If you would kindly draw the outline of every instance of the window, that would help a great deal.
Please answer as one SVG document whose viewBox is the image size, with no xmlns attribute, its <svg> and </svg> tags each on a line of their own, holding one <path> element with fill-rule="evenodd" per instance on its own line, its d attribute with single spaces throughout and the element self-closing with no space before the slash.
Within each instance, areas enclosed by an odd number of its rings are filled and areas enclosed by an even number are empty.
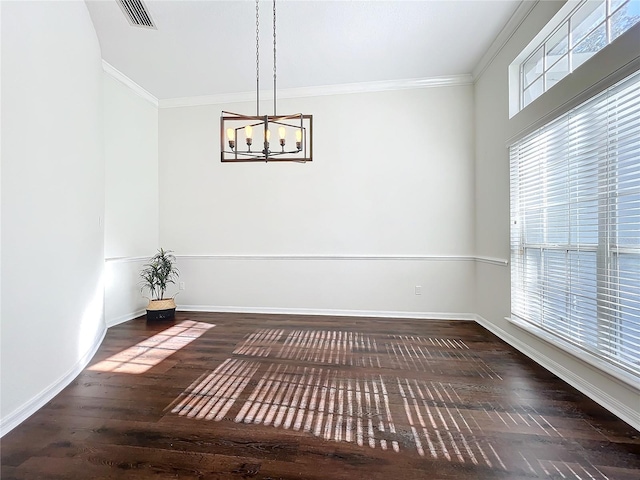
<svg viewBox="0 0 640 480">
<path fill-rule="evenodd" d="M 585 0 L 578 2 L 570 2 L 567 6 L 568 10 L 562 9 L 539 36 L 519 55 L 515 62 L 519 70 L 519 93 L 518 110 L 521 110 L 572 72 L 586 61 L 640 21 L 640 0 Z"/>
<path fill-rule="evenodd" d="M 511 202 L 511 275 L 512 315 L 516 320 L 543 330 L 548 335 L 608 365 L 640 378 L 640 71 L 631 76 L 510 146 Z"/>
</svg>

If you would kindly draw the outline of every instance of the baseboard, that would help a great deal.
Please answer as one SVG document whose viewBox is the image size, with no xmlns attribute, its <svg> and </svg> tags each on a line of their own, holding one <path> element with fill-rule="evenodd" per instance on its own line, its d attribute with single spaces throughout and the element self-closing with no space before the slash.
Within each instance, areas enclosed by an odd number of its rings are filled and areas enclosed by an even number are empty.
<svg viewBox="0 0 640 480">
<path fill-rule="evenodd" d="M 19 408 L 0 420 L 0 437 L 2 437 L 20 424 L 41 408 L 52 399 L 74 380 L 83 370 L 88 364 L 99 348 L 105 336 L 107 328 L 103 328 L 98 334 L 90 348 L 75 364 L 69 371 Z"/>
<path fill-rule="evenodd" d="M 527 344 L 487 320 L 479 315 L 475 315 L 475 321 L 488 330 L 567 383 L 636 429 L 640 431 L 640 412 L 622 403 L 597 386 L 583 377 L 576 374 L 554 360 L 541 353 Z M 584 363 L 600 375 L 605 374 L 594 367 Z M 619 382 L 619 380 L 611 377 L 614 381 Z"/>
<path fill-rule="evenodd" d="M 146 310 L 142 309 L 131 313 L 121 315 L 112 319 L 107 320 L 107 328 L 109 328 L 139 317 L 145 314 Z"/>
<path fill-rule="evenodd" d="M 617 400 L 600 388 L 556 362 L 477 314 L 469 313 L 423 312 L 358 310 L 316 309 L 260 307 L 215 306 L 209 305 L 183 305 L 178 307 L 179 311 L 234 313 L 257 313 L 270 314 L 336 316 L 441 320 L 464 320 L 476 322 L 605 408 L 636 429 L 640 431 L 640 413 Z M 96 337 L 90 349 L 68 372 L 21 407 L 0 420 L 0 438 L 9 432 L 42 407 L 73 381 L 76 376 L 82 372 L 96 352 L 103 341 L 107 328 L 103 328 Z M 144 309 L 130 314 L 123 315 L 109 321 L 108 328 L 138 317 L 144 314 Z"/>
<path fill-rule="evenodd" d="M 355 317 L 393 318 L 414 319 L 445 320 L 460 320 L 475 321 L 476 315 L 471 313 L 420 312 L 394 311 L 360 310 L 322 309 L 286 308 L 264 307 L 219 306 L 208 305 L 178 305 L 177 311 L 229 313 L 273 314 L 292 315 L 344 316 Z"/>
</svg>

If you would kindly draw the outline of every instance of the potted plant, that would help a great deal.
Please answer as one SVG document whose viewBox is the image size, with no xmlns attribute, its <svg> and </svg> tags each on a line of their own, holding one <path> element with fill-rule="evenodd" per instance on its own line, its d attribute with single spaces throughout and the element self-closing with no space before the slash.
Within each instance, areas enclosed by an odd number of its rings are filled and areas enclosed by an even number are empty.
<svg viewBox="0 0 640 480">
<path fill-rule="evenodd" d="M 147 321 L 156 320 L 173 319 L 175 315 L 176 304 L 173 297 L 165 299 L 164 296 L 168 284 L 174 284 L 179 276 L 179 272 L 175 265 L 176 259 L 171 250 L 165 250 L 161 248 L 157 252 L 144 267 L 140 274 L 142 281 L 141 292 L 148 290 L 150 294 L 149 303 L 147 307 Z"/>
</svg>

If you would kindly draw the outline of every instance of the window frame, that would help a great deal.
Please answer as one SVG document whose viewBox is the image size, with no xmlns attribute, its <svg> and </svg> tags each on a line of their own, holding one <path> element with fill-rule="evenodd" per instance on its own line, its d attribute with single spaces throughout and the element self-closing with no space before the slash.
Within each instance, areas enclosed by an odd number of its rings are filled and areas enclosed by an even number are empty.
<svg viewBox="0 0 640 480">
<path fill-rule="evenodd" d="M 619 168 L 634 162 L 638 154 L 632 149 L 631 157 L 619 160 L 621 147 L 629 148 L 625 139 L 621 144 L 618 122 L 614 133 L 608 132 L 612 124 L 610 119 L 611 99 L 624 90 L 629 82 L 634 86 L 640 86 L 640 70 L 591 98 L 510 145 L 511 223 L 511 284 L 512 300 L 510 321 L 606 372 L 631 385 L 640 381 L 640 345 L 628 349 L 637 356 L 632 358 L 633 367 L 625 366 L 621 356 L 626 356 L 624 342 L 620 335 L 624 326 L 619 301 L 616 310 L 612 309 L 611 298 L 622 293 L 621 283 L 620 255 L 633 254 L 632 261 L 640 259 L 640 233 L 628 243 L 622 242 L 618 234 L 619 225 L 636 225 L 635 219 L 640 217 L 640 212 L 632 216 L 632 224 L 618 222 L 620 192 L 626 195 L 626 187 L 621 188 Z M 564 135 L 571 139 L 574 134 L 571 129 L 581 122 L 582 108 L 586 111 L 598 101 L 606 101 L 607 105 L 603 108 L 606 112 L 607 139 L 605 148 L 598 142 L 598 152 L 595 156 L 596 177 L 598 192 L 604 187 L 607 195 L 598 194 L 596 207 L 597 243 L 576 241 L 572 236 L 573 230 L 569 227 L 566 244 L 557 238 L 551 240 L 546 236 L 548 225 L 542 224 L 543 237 L 538 238 L 527 235 L 525 214 L 521 207 L 523 198 L 530 202 L 529 194 L 520 195 L 520 180 L 530 166 L 522 160 L 523 151 L 513 149 L 527 148 L 541 151 L 545 161 L 556 158 L 545 151 Z M 559 335 L 549 323 L 543 318 L 544 302 L 549 300 L 542 273 L 545 268 L 546 253 L 564 253 L 566 265 L 570 265 L 569 256 L 573 253 L 595 253 L 595 272 L 607 272 L 603 275 L 595 274 L 596 327 L 595 344 L 591 346 L 574 340 L 579 334 Z M 532 274 L 527 268 L 527 251 L 539 251 L 534 289 L 526 288 L 516 291 L 519 284 L 526 284 L 523 275 Z M 567 310 L 565 330 L 571 330 L 569 311 L 573 302 L 568 297 L 563 304 Z M 571 223 L 571 193 L 567 192 L 567 222 Z M 569 185 L 572 168 L 582 168 L 567 161 L 566 176 Z M 546 194 L 536 195 L 534 199 L 542 199 L 543 205 L 536 207 L 544 210 L 547 199 Z M 625 328 L 637 333 L 640 324 L 633 321 Z M 638 345 L 640 334 L 631 332 L 631 343 Z M 550 180 L 548 172 L 534 174 L 539 175 L 543 182 Z M 629 173 L 631 179 L 640 178 L 640 170 Z M 579 193 L 577 199 L 581 201 L 590 196 Z M 640 302 L 640 294 L 636 300 L 631 292 L 631 302 Z M 523 301 L 522 296 L 531 295 L 532 301 Z M 640 288 L 640 273 L 638 286 L 632 283 L 631 290 Z M 632 210 L 638 201 L 631 199 Z M 595 122 L 604 121 L 596 114 Z M 530 309 L 525 315 L 522 305 Z M 539 185 L 538 190 L 544 191 L 545 185 Z M 542 171 L 546 165 L 539 165 L 538 170 Z M 518 157 L 518 163 L 514 166 L 514 157 Z M 569 296 L 576 296 L 572 290 Z M 533 227 L 535 234 L 538 227 Z"/>
</svg>

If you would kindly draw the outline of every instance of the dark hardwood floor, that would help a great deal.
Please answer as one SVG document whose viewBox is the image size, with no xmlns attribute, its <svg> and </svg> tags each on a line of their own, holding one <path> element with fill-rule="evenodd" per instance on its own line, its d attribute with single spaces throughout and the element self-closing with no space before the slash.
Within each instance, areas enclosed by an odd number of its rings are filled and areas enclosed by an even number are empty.
<svg viewBox="0 0 640 480">
<path fill-rule="evenodd" d="M 20 479 L 376 479 L 640 479 L 640 434 L 473 322 L 339 317 L 182 313 L 171 323 L 146 324 L 143 317 L 110 329 L 92 363 L 52 401 L 1 440 L 1 480 Z"/>
</svg>

